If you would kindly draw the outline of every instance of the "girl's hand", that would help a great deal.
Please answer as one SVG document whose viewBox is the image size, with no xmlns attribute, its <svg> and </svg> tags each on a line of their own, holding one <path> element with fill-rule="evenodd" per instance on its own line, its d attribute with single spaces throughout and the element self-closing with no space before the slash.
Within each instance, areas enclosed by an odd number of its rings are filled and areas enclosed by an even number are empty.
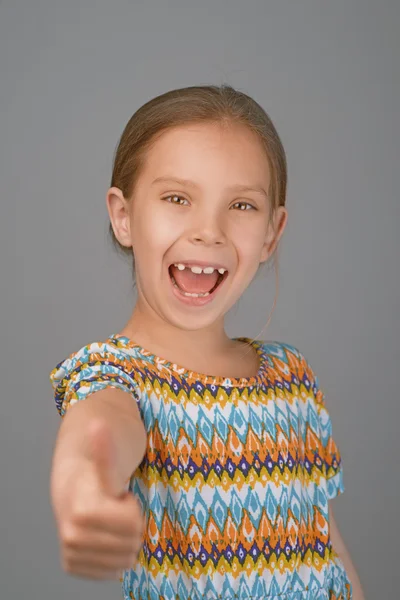
<svg viewBox="0 0 400 600">
<path fill-rule="evenodd" d="M 87 456 L 83 456 L 81 461 L 75 461 L 73 471 L 70 465 L 63 464 L 55 465 L 52 486 L 52 500 L 57 523 L 60 542 L 62 564 L 65 571 L 72 575 L 94 579 L 118 579 L 121 570 L 133 567 L 141 547 L 145 521 L 136 498 L 130 493 L 120 489 L 115 475 L 114 458 L 115 453 L 110 432 L 106 421 L 97 419 L 91 421 L 87 435 Z"/>
</svg>

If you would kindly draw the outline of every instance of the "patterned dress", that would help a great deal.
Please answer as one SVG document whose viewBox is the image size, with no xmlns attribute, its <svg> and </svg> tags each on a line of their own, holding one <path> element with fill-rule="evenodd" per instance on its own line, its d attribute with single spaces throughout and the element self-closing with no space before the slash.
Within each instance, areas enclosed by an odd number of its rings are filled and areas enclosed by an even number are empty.
<svg viewBox="0 0 400 600">
<path fill-rule="evenodd" d="M 341 457 L 332 435 L 331 421 L 316 377 L 303 355 L 294 347 L 278 342 L 254 342 L 247 338 L 237 338 L 252 344 L 259 356 L 260 366 L 256 376 L 247 378 L 223 378 L 194 373 L 155 355 L 121 335 L 112 335 L 105 342 L 89 344 L 56 366 L 50 376 L 59 413 L 62 417 L 71 405 L 106 387 L 115 387 L 129 392 L 137 404 L 148 435 L 146 454 L 130 480 L 129 489 L 136 495 L 146 516 L 143 544 L 137 564 L 122 574 L 121 581 L 125 600 L 246 600 L 351 600 L 351 585 L 343 566 L 330 541 L 328 501 L 344 491 Z"/>
</svg>

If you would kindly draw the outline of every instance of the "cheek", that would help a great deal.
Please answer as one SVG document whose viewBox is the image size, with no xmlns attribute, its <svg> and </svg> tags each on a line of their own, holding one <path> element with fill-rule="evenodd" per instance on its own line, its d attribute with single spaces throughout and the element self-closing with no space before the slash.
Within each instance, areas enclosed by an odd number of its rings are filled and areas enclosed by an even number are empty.
<svg viewBox="0 0 400 600">
<path fill-rule="evenodd" d="M 260 227 L 259 224 L 252 223 L 248 223 L 235 228 L 232 234 L 241 262 L 249 266 L 255 261 L 259 261 L 264 243 L 266 238 L 266 231 L 264 227 Z"/>
<path fill-rule="evenodd" d="M 183 224 L 171 211 L 161 211 L 149 202 L 146 207 L 146 205 L 132 217 L 132 238 L 135 252 L 137 256 L 142 256 L 148 261 L 154 258 L 160 259 L 162 254 L 172 245 L 181 234 L 184 229 Z"/>
</svg>

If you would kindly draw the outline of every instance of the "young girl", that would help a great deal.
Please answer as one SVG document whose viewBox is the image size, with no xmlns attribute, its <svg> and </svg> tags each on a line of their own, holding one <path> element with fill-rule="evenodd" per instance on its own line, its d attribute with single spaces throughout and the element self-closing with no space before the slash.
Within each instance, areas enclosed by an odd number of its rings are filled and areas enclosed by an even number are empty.
<svg viewBox="0 0 400 600">
<path fill-rule="evenodd" d="M 256 341 L 245 337 L 230 339 L 224 330 L 224 316 L 247 288 L 262 263 L 272 258 L 286 225 L 286 159 L 279 136 L 266 113 L 254 100 L 226 85 L 173 90 L 148 102 L 135 113 L 126 126 L 117 149 L 107 203 L 114 243 L 131 255 L 135 270 L 138 296 L 130 319 L 120 333 L 87 345 L 56 366 L 50 376 L 62 421 L 53 458 L 51 493 L 59 534 L 63 567 L 69 574 L 96 579 L 121 577 L 124 599 L 317 600 L 363 598 L 357 575 L 333 519 L 329 501 L 343 491 L 341 456 L 332 436 L 331 423 L 316 376 L 300 351 L 285 343 Z"/>
</svg>

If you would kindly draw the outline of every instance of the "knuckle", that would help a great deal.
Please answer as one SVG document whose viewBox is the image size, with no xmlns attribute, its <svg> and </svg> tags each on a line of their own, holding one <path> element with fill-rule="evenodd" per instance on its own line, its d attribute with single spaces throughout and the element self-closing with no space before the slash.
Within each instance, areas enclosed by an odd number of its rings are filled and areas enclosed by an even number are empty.
<svg viewBox="0 0 400 600">
<path fill-rule="evenodd" d="M 141 548 L 136 546 L 135 547 L 129 554 L 128 560 L 130 564 L 138 560 Z"/>
<path fill-rule="evenodd" d="M 74 524 L 79 525 L 84 525 L 90 522 L 90 519 L 93 514 L 93 510 L 92 512 L 87 506 L 85 507 L 75 507 L 71 513 L 71 520 Z"/>
<path fill-rule="evenodd" d="M 126 534 L 128 534 L 131 540 L 132 540 L 136 539 L 137 535 L 137 529 L 134 523 L 126 523 L 126 527 L 125 528 Z"/>
<path fill-rule="evenodd" d="M 68 574 L 73 574 L 74 572 L 74 568 L 73 563 L 69 558 L 65 557 L 62 560 L 62 570 Z"/>
<path fill-rule="evenodd" d="M 81 495 L 78 495 L 74 500 L 70 508 L 70 519 L 74 522 L 78 524 L 84 524 L 87 522 L 89 522 L 96 512 L 96 507 L 98 507 L 98 498 L 94 496 L 89 497 Z"/>
<path fill-rule="evenodd" d="M 61 531 L 61 539 L 63 544 L 66 548 L 73 549 L 78 548 L 81 541 L 81 537 L 76 527 L 71 523 L 67 524 L 69 525 L 65 525 Z"/>
<path fill-rule="evenodd" d="M 133 541 L 133 551 L 135 552 L 139 552 L 142 547 L 143 543 L 143 541 L 141 538 L 137 537 L 135 537 Z"/>
</svg>

